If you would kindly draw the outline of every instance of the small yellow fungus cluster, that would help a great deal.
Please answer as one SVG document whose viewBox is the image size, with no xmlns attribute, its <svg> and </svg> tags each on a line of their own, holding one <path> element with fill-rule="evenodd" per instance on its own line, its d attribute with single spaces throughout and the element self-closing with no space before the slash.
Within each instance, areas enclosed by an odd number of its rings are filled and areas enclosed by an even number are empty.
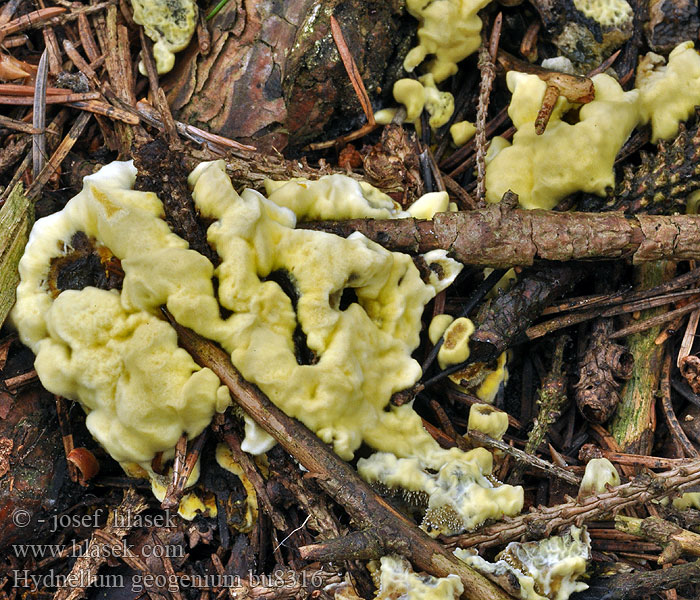
<svg viewBox="0 0 700 600">
<path fill-rule="evenodd" d="M 408 53 L 404 61 L 406 71 L 411 72 L 429 56 L 433 57 L 427 65 L 427 71 L 432 74 L 438 83 L 457 72 L 457 64 L 477 50 L 481 42 L 481 33 L 482 22 L 477 13 L 488 4 L 490 0 L 407 0 L 406 7 L 409 13 L 419 20 L 418 36 L 419 44 Z"/>
<path fill-rule="evenodd" d="M 595 90 L 595 100 L 580 107 L 578 122 L 571 124 L 561 118 L 572 106 L 560 95 L 546 129 L 542 135 L 535 134 L 535 123 L 546 89 L 546 83 L 537 76 L 510 71 L 507 75 L 507 84 L 513 95 L 509 109 L 509 114 L 516 129 L 512 145 L 503 149 L 488 163 L 486 173 L 487 201 L 498 202 L 506 191 L 511 190 L 518 194 L 520 203 L 525 208 L 552 208 L 564 197 L 576 191 L 584 191 L 604 195 L 606 188 L 615 184 L 613 167 L 615 156 L 638 123 L 638 91 L 625 92 L 613 78 L 605 74 L 596 75 L 593 79 Z"/>
<path fill-rule="evenodd" d="M 240 480 L 246 492 L 245 507 L 242 512 L 241 521 L 237 528 L 240 532 L 244 533 L 251 530 L 257 521 L 259 512 L 258 505 L 257 494 L 253 485 L 246 475 L 243 469 L 235 460 L 229 448 L 222 444 L 218 444 L 216 450 L 216 460 L 218 465 L 222 468 L 236 475 Z"/>
<path fill-rule="evenodd" d="M 470 353 L 469 344 L 469 340 L 475 329 L 474 325 L 471 320 L 465 317 L 460 317 L 449 324 L 443 334 L 443 343 L 438 352 L 438 362 L 442 371 L 449 366 L 463 362 L 468 358 Z"/>
<path fill-rule="evenodd" d="M 423 430 L 419 430 L 419 417 L 412 417 L 406 410 L 404 430 L 416 436 L 411 444 L 396 453 L 379 452 L 358 461 L 358 472 L 367 482 L 380 484 L 392 491 L 408 490 L 415 498 L 427 499 L 427 508 L 421 527 L 430 535 L 452 535 L 473 529 L 487 521 L 517 514 L 522 510 L 524 501 L 523 488 L 500 484 L 492 478 L 493 458 L 490 452 L 483 448 L 476 448 L 466 453 L 456 448 L 444 450 Z"/>
<path fill-rule="evenodd" d="M 688 492 L 683 494 L 679 497 L 674 499 L 672 503 L 673 507 L 679 510 L 683 510 L 689 508 L 697 509 L 700 510 L 700 492 Z"/>
<path fill-rule="evenodd" d="M 465 317 L 454 319 L 450 315 L 443 314 L 434 316 L 429 326 L 428 335 L 433 344 L 437 344 L 438 340 L 443 336 L 443 343 L 438 352 L 438 363 L 443 370 L 453 365 L 466 361 L 470 355 L 469 342 L 470 338 L 474 331 L 474 326 L 471 320 Z M 450 375 L 450 379 L 459 386 L 467 389 L 483 401 L 489 404 L 493 402 L 502 383 L 508 382 L 507 353 L 503 352 L 493 364 L 475 363 L 468 366 L 463 370 Z"/>
<path fill-rule="evenodd" d="M 497 440 L 501 441 L 508 428 L 509 424 L 507 413 L 497 409 L 487 404 L 475 404 L 470 407 L 468 422 L 468 430 L 474 430 L 479 431 Z"/>
<path fill-rule="evenodd" d="M 315 181 L 299 178 L 283 181 L 265 180 L 264 184 L 268 199 L 278 205 L 292 210 L 299 221 L 337 219 L 371 218 L 378 219 L 405 218 L 410 217 L 424 219 L 432 219 L 435 213 L 449 211 L 449 195 L 445 192 L 432 192 L 423 195 L 405 210 L 389 196 L 368 183 L 355 180 L 343 175 L 336 174 L 324 176 Z"/>
<path fill-rule="evenodd" d="M 513 94 L 508 113 L 517 129 L 511 146 L 502 140 L 488 158 L 486 173 L 487 201 L 498 202 L 506 191 L 511 190 L 518 194 L 521 205 L 525 208 L 552 208 L 567 195 L 580 191 L 605 195 L 606 189 L 616 185 L 613 166 L 616 155 L 636 126 L 651 122 L 653 140 L 668 139 L 677 134 L 680 121 L 687 119 L 700 101 L 700 57 L 689 41 L 674 48 L 665 67 L 661 57 L 650 52 L 641 62 L 637 75 L 637 88 L 625 93 L 615 80 L 606 74 L 594 75 L 595 100 L 582 106 L 573 105 L 560 96 L 544 133 L 540 135 L 535 134 L 535 121 L 544 97 L 546 84 L 536 75 L 510 71 L 507 76 L 507 84 Z"/>
<path fill-rule="evenodd" d="M 427 111 L 430 116 L 428 123 L 432 129 L 437 129 L 448 122 L 454 111 L 454 98 L 451 93 L 439 91 L 435 83 L 433 75 L 429 73 L 416 80 L 408 78 L 396 80 L 393 89 L 394 99 L 405 106 L 406 112 L 406 121 L 411 122 L 420 130 L 420 117 L 423 110 Z M 379 122 L 390 121 L 393 117 L 396 111 L 375 115 Z"/>
<path fill-rule="evenodd" d="M 194 0 L 131 0 L 134 20 L 137 24 L 142 25 L 147 36 L 154 41 L 153 52 L 158 74 L 164 74 L 173 69 L 175 57 L 174 53 L 182 50 L 187 47 L 196 28 L 198 13 L 197 5 Z M 142 75 L 146 72 L 142 62 L 139 66 Z"/>
<path fill-rule="evenodd" d="M 410 50 L 404 61 L 405 71 L 412 72 L 428 57 L 432 57 L 425 66 L 425 74 L 417 80 L 407 78 L 396 81 L 392 90 L 395 100 L 405 106 L 407 115 L 405 119 L 420 128 L 420 115 L 425 108 L 430 115 L 429 123 L 432 130 L 447 124 L 454 111 L 454 99 L 451 93 L 439 91 L 436 85 L 457 72 L 457 64 L 477 50 L 481 42 L 482 21 L 477 14 L 491 0 L 407 0 L 406 7 L 409 13 L 419 21 L 418 34 L 419 44 Z M 465 121 L 454 125 L 455 129 L 451 132 L 456 145 L 463 145 L 473 134 L 473 126 Z M 394 118 L 395 110 L 387 109 L 376 114 L 377 122 L 386 124 Z"/>
<path fill-rule="evenodd" d="M 695 106 L 700 103 L 700 57 L 692 42 L 688 41 L 677 46 L 669 55 L 668 64 L 660 55 L 650 52 L 641 60 L 637 70 L 636 85 L 640 92 L 641 124 L 652 123 L 652 142 L 662 139 L 672 139 L 678 132 L 680 121 L 686 120 L 693 114 Z"/>
<path fill-rule="evenodd" d="M 324 176 L 314 181 L 301 178 L 283 181 L 265 180 L 264 184 L 268 199 L 276 204 L 292 211 L 299 220 L 349 219 L 361 218 L 385 219 L 410 216 L 391 198 L 366 182 L 360 182 L 345 176 L 336 174 Z"/>
<path fill-rule="evenodd" d="M 504 583 L 511 593 L 518 596 L 523 600 L 567 600 L 572 593 L 588 589 L 588 584 L 575 581 L 585 573 L 587 562 L 591 557 L 590 538 L 586 529 L 572 526 L 567 533 L 538 541 L 525 543 L 511 542 L 506 549 L 496 556 L 496 563 L 491 563 L 467 550 L 457 549 L 455 555 L 475 569 Z"/>
<path fill-rule="evenodd" d="M 465 144 L 475 135 L 476 131 L 475 125 L 468 121 L 459 121 L 450 126 L 450 135 L 455 146 L 459 147 Z"/>
<path fill-rule="evenodd" d="M 609 27 L 622 26 L 633 18 L 633 10 L 626 0 L 574 0 L 574 6 L 586 16 L 596 21 L 605 27 Z"/>
<path fill-rule="evenodd" d="M 620 485 L 621 480 L 617 471 L 613 464 L 607 458 L 601 458 L 597 459 L 592 459 L 587 463 L 582 481 L 579 490 L 579 497 L 584 497 L 601 493 L 608 491 L 608 486 L 613 487 Z"/>
<path fill-rule="evenodd" d="M 409 562 L 402 558 L 394 556 L 385 556 L 380 559 L 379 564 L 375 561 L 371 561 L 368 566 L 377 590 L 374 600 L 394 600 L 403 598 L 414 600 L 458 600 L 465 589 L 458 575 L 451 574 L 443 578 L 438 578 L 428 575 L 418 575 L 413 571 Z"/>
</svg>

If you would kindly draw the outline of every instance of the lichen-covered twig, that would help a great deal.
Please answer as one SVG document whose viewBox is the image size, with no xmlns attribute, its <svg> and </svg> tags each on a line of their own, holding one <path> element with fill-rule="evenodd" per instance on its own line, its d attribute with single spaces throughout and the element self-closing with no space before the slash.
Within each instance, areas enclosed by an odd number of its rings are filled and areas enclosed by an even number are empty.
<svg viewBox="0 0 700 600">
<path fill-rule="evenodd" d="M 660 325 L 642 332 L 628 337 L 628 348 L 634 359 L 634 365 L 630 376 L 622 391 L 617 411 L 610 425 L 610 431 L 623 451 L 641 454 L 651 454 L 655 424 L 654 399 L 659 386 L 664 347 L 654 343 L 660 331 Z M 672 277 L 676 267 L 665 260 L 641 265 L 637 270 L 638 282 L 642 288 L 653 287 Z M 653 317 L 659 309 L 652 313 L 645 311 L 643 317 Z"/>
<path fill-rule="evenodd" d="M 343 221 L 326 221 L 302 224 L 305 228 L 328 231 L 345 237 L 355 230 L 391 249 L 408 252 L 423 252 L 440 248 L 449 250 L 454 258 L 468 264 L 506 268 L 521 265 L 532 265 L 536 259 L 556 261 L 630 258 L 636 263 L 663 259 L 674 260 L 700 259 L 700 217 L 693 215 L 637 215 L 626 217 L 619 213 L 571 213 L 537 210 L 518 210 L 500 203 L 474 211 L 436 214 L 432 221 L 409 219 L 385 220 L 359 219 Z"/>
<path fill-rule="evenodd" d="M 645 538 L 660 544 L 664 548 L 657 562 L 661 564 L 674 563 L 684 552 L 700 557 L 700 535 L 682 528 L 661 518 L 654 516 L 642 519 L 618 515 L 615 519 L 615 525 L 616 529 L 636 536 Z"/>
<path fill-rule="evenodd" d="M 700 460 L 695 460 L 684 465 L 659 474 L 648 472 L 640 474 L 628 483 L 617 487 L 610 491 L 580 500 L 573 499 L 563 504 L 539 508 L 530 512 L 481 529 L 479 531 L 450 538 L 450 545 L 464 547 L 476 546 L 487 547 L 502 545 L 522 537 L 539 538 L 547 536 L 563 527 L 573 524 L 579 525 L 591 521 L 599 520 L 605 515 L 617 513 L 625 508 L 639 505 L 651 501 L 680 494 L 700 484 Z"/>
<path fill-rule="evenodd" d="M 319 485 L 331 496 L 344 507 L 358 527 L 375 531 L 379 539 L 388 546 L 387 551 L 405 555 L 419 569 L 441 577 L 454 573 L 460 577 L 465 587 L 465 597 L 472 600 L 507 600 L 507 595 L 482 576 L 457 559 L 445 548 L 426 534 L 382 499 L 363 481 L 352 467 L 332 452 L 326 445 L 301 423 L 287 416 L 278 408 L 255 386 L 244 379 L 231 363 L 229 357 L 214 344 L 180 325 L 166 312 L 182 345 L 200 365 L 209 367 L 229 389 L 236 402 L 288 452 L 316 477 Z"/>
<path fill-rule="evenodd" d="M 18 263 L 23 253 L 34 219 L 33 206 L 29 198 L 24 194 L 21 184 L 17 184 L 12 190 L 8 198 L 0 209 L 0 327 L 3 323 L 15 301 L 15 290 L 19 282 Z"/>
<path fill-rule="evenodd" d="M 486 121 L 491 93 L 496 74 L 496 70 L 494 62 L 498 51 L 497 49 L 502 25 L 502 13 L 499 13 L 495 21 L 490 45 L 483 43 L 479 50 L 478 68 L 481 72 L 476 123 L 476 133 L 475 137 L 476 149 L 477 179 L 477 202 L 483 204 L 485 196 L 485 159 L 487 147 L 486 132 Z"/>
<path fill-rule="evenodd" d="M 563 371 L 563 360 L 564 348 L 569 340 L 568 336 L 561 335 L 557 340 L 553 356 L 551 369 L 543 381 L 538 393 L 538 398 L 537 402 L 539 409 L 532 428 L 528 435 L 528 439 L 524 449 L 527 454 L 533 455 L 544 439 L 550 426 L 558 419 L 567 400 L 566 388 L 567 384 L 566 377 Z M 510 481 L 514 483 L 521 481 L 523 468 L 519 464 L 511 474 Z M 576 485 L 580 484 L 580 479 L 567 471 L 560 469 L 572 476 L 568 481 Z"/>
</svg>

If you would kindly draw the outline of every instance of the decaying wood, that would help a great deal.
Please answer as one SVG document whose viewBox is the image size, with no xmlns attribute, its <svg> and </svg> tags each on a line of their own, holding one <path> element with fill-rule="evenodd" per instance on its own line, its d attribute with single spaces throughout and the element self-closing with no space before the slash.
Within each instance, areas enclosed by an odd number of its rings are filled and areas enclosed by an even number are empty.
<svg viewBox="0 0 700 600">
<path fill-rule="evenodd" d="M 311 473 L 315 475 L 320 486 L 344 507 L 359 528 L 370 529 L 383 546 L 385 552 L 403 554 L 419 569 L 437 576 L 457 574 L 465 585 L 465 597 L 475 600 L 507 600 L 507 596 L 482 576 L 456 559 L 452 554 L 383 500 L 364 482 L 350 465 L 338 457 L 302 424 L 289 417 L 267 399 L 257 387 L 244 380 L 230 362 L 229 357 L 212 343 L 171 320 L 181 343 L 200 365 L 209 367 L 230 390 L 233 398 L 254 420 Z"/>
<path fill-rule="evenodd" d="M 54 600 L 78 600 L 92 584 L 99 568 L 112 556 L 120 556 L 122 548 L 121 542 L 137 522 L 135 517 L 145 510 L 148 506 L 142 497 L 137 494 L 132 488 L 125 493 L 121 504 L 110 512 L 105 527 L 94 532 L 88 547 L 83 555 L 77 558 L 69 576 L 78 585 L 59 588 L 54 596 Z"/>
<path fill-rule="evenodd" d="M 369 238 L 391 249 L 408 252 L 424 252 L 440 248 L 448 250 L 454 258 L 470 265 L 499 267 L 528 266 L 538 259 L 556 261 L 629 258 L 635 263 L 664 259 L 681 260 L 700 258 L 700 217 L 692 215 L 659 216 L 655 215 L 637 215 L 626 217 L 618 213 L 567 213 L 539 210 L 521 210 L 498 204 L 474 211 L 436 214 L 432 221 L 409 219 L 385 220 L 360 219 L 306 223 L 305 228 L 332 232 L 345 237 L 354 231 L 359 231 Z"/>
<path fill-rule="evenodd" d="M 134 163 L 138 171 L 135 188 L 139 190 L 155 192 L 162 201 L 167 221 L 173 231 L 188 241 L 191 248 L 210 259 L 214 264 L 218 263 L 214 252 L 207 242 L 205 230 L 197 220 L 193 199 L 187 185 L 186 172 L 182 162 L 182 154 L 173 149 L 163 140 L 159 138 L 134 150 Z"/>
<path fill-rule="evenodd" d="M 674 566 L 668 569 L 620 574 L 609 577 L 604 577 L 593 582 L 589 589 L 576 595 L 576 600 L 630 600 L 647 597 L 652 594 L 668 590 L 676 590 L 700 582 L 700 560 L 688 563 Z"/>
</svg>

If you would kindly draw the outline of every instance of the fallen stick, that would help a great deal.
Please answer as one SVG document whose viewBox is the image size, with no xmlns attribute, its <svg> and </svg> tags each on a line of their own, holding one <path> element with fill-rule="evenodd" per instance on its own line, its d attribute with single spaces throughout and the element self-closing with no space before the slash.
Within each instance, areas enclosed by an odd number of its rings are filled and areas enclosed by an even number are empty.
<svg viewBox="0 0 700 600">
<path fill-rule="evenodd" d="M 449 545 L 464 547 L 478 546 L 484 548 L 507 544 L 524 536 L 537 539 L 548 536 L 565 526 L 573 524 L 579 526 L 590 521 L 600 520 L 611 513 L 615 514 L 625 508 L 636 506 L 650 501 L 678 495 L 690 489 L 694 490 L 700 482 L 700 460 L 693 460 L 671 470 L 657 474 L 649 472 L 641 474 L 628 483 L 614 488 L 610 491 L 580 500 L 573 499 L 563 504 L 539 508 L 530 512 L 481 529 L 477 532 L 464 534 L 450 538 Z"/>
<path fill-rule="evenodd" d="M 245 412 L 316 478 L 319 485 L 345 509 L 358 527 L 372 532 L 370 536 L 387 553 L 398 553 L 407 557 L 417 569 L 443 578 L 452 572 L 460 577 L 465 587 L 464 597 L 470 600 L 509 600 L 509 596 L 499 588 L 452 555 L 450 551 L 430 537 L 378 496 L 350 465 L 333 453 L 323 442 L 301 423 L 289 417 L 273 404 L 256 386 L 246 381 L 231 363 L 227 354 L 211 342 L 178 324 L 170 314 L 163 310 L 177 332 L 180 343 L 199 365 L 209 367 L 230 390 L 232 396 Z"/>
<path fill-rule="evenodd" d="M 636 571 L 632 573 L 619 574 L 611 577 L 602 577 L 593 582 L 589 589 L 571 596 L 571 600 L 629 600 L 646 597 L 664 590 L 675 590 L 680 587 L 700 582 L 700 561 L 695 561 L 690 563 L 673 566 L 668 569 L 661 569 L 645 572 Z"/>
<path fill-rule="evenodd" d="M 391 250 L 417 253 L 438 249 L 448 250 L 454 258 L 467 264 L 500 268 L 532 265 L 536 259 L 557 261 L 631 258 L 633 264 L 662 259 L 674 260 L 700 259 L 700 215 L 638 215 L 626 216 L 621 213 L 582 213 L 516 209 L 502 202 L 479 210 L 436 214 L 433 220 L 401 219 L 384 220 L 362 219 L 301 223 L 299 227 L 330 232 L 345 237 L 356 230 Z"/>
</svg>

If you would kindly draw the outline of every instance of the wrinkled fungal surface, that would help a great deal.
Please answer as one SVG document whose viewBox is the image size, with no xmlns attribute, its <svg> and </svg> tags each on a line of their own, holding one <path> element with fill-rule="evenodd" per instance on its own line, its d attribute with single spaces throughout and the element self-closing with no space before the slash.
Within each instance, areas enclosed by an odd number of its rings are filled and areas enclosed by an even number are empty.
<svg viewBox="0 0 700 600">
<path fill-rule="evenodd" d="M 590 538 L 586 529 L 572 526 L 565 534 L 531 542 L 510 542 L 506 549 L 496 556 L 496 563 L 491 563 L 467 550 L 457 549 L 454 554 L 462 560 L 488 577 L 504 586 L 511 594 L 524 600 L 567 600 L 572 593 L 587 589 L 588 585 L 576 580 L 584 574 L 591 555 Z"/>
<path fill-rule="evenodd" d="M 83 189 L 62 211 L 37 222 L 20 265 L 21 281 L 12 317 L 22 339 L 37 355 L 36 369 L 46 389 L 81 403 L 86 411 L 88 430 L 129 473 L 152 473 L 150 462 L 159 451 L 168 461 L 182 432 L 193 438 L 207 426 L 214 414 L 230 405 L 228 392 L 209 369 L 200 369 L 177 343 L 176 333 L 162 317 L 160 307 L 166 306 L 179 323 L 220 344 L 231 356 L 234 365 L 290 416 L 300 419 L 343 458 L 350 459 L 363 441 L 377 450 L 404 458 L 416 452 L 432 456 L 430 466 L 439 468 L 439 446 L 423 428 L 420 417 L 408 406 L 387 408 L 391 395 L 414 384 L 422 372 L 410 353 L 418 346 L 423 307 L 454 280 L 461 267 L 441 250 L 422 256 L 432 274 L 426 284 L 409 255 L 390 252 L 356 233 L 346 239 L 328 233 L 296 229 L 296 213 L 249 189 L 237 195 L 221 161 L 199 165 L 188 178 L 197 211 L 209 222 L 208 241 L 222 261 L 216 267 L 168 228 L 161 203 L 154 193 L 133 190 L 136 173 L 132 163 L 113 163 L 85 179 Z M 123 274 L 121 289 L 104 290 L 91 286 L 52 293 L 47 283 L 55 259 L 72 253 L 71 242 L 78 232 L 120 263 Z M 261 451 L 269 448 L 269 441 L 248 419 L 245 449 Z M 344 177 L 336 185 L 372 197 L 377 191 L 366 190 Z M 290 183 L 292 191 L 305 193 L 307 183 Z M 333 181 L 309 185 L 317 191 Z M 368 199 L 364 210 L 373 210 Z"/>
</svg>

